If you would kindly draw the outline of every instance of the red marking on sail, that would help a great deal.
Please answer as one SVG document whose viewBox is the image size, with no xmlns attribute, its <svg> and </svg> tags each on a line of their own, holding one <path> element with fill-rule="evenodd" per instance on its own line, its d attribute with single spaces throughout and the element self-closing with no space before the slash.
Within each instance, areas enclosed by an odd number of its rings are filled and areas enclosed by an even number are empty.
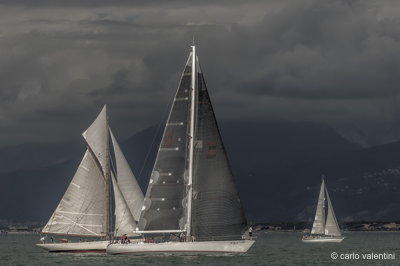
<svg viewBox="0 0 400 266">
<path fill-rule="evenodd" d="M 209 142 L 207 146 L 208 146 L 206 157 L 208 159 L 214 158 L 216 157 L 217 149 L 217 144 L 214 142 Z"/>
<path fill-rule="evenodd" d="M 173 147 L 174 143 L 174 137 L 172 132 L 168 130 L 165 132 L 163 144 L 164 148 L 169 148 Z"/>
</svg>

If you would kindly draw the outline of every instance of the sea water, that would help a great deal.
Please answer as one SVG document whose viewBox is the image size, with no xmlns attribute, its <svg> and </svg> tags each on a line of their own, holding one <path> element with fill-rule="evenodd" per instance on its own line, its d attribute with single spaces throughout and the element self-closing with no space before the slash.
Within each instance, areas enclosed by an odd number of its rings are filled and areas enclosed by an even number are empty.
<svg viewBox="0 0 400 266">
<path fill-rule="evenodd" d="M 147 255 L 121 255 L 87 254 L 49 253 L 35 246 L 39 239 L 39 235 L 28 234 L 24 235 L 0 235 L 0 265 L 116 265 L 120 266 L 127 265 L 400 265 L 400 232 L 345 232 L 346 239 L 341 243 L 301 243 L 302 234 L 295 232 L 259 232 L 257 241 L 246 254 L 238 255 L 231 254 L 219 255 L 212 254 L 208 255 L 193 255 L 187 254 L 175 255 L 171 254 Z"/>
</svg>

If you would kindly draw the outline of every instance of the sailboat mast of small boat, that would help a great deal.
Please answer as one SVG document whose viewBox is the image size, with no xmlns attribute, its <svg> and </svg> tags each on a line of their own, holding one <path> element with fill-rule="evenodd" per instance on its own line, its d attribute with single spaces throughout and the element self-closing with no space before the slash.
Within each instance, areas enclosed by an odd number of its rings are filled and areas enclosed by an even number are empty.
<svg viewBox="0 0 400 266">
<path fill-rule="evenodd" d="M 186 231 L 187 229 L 186 235 L 187 241 L 191 241 L 191 216 L 192 202 L 193 190 L 192 186 L 193 176 L 193 160 L 194 138 L 194 133 L 195 113 L 195 109 L 196 83 L 196 78 L 197 74 L 196 73 L 196 47 L 191 45 L 192 51 L 192 58 L 191 81 L 191 90 L 190 113 L 190 118 L 189 141 L 189 157 L 188 182 L 187 187 L 188 191 L 187 196 L 188 200 L 187 205 L 187 218 Z"/>
</svg>

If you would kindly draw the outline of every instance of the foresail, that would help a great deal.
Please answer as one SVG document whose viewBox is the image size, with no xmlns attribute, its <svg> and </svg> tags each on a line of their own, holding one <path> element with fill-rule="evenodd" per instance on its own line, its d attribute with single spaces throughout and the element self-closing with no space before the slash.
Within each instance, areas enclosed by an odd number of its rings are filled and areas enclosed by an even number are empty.
<svg viewBox="0 0 400 266">
<path fill-rule="evenodd" d="M 70 235 L 93 236 L 105 236 L 105 221 L 106 217 L 105 208 L 106 210 L 105 182 L 102 173 L 91 152 L 87 150 L 68 188 L 56 209 L 48 222 L 42 230 L 43 233 L 48 233 Z"/>
<path fill-rule="evenodd" d="M 132 213 L 131 213 L 122 193 L 118 184 L 113 175 L 112 174 L 112 179 L 115 201 L 115 225 L 114 236 L 121 236 L 125 234 L 128 236 L 137 236 L 132 232 L 136 230 L 136 223 Z"/>
<path fill-rule="evenodd" d="M 125 158 L 111 130 L 110 129 L 111 140 L 112 140 L 115 158 L 116 164 L 116 177 L 118 185 L 123 196 L 135 220 L 135 221 L 139 221 L 144 198 L 143 193 L 137 182 L 135 177 L 131 170 L 128 163 Z"/>
<path fill-rule="evenodd" d="M 325 189 L 324 180 L 322 180 L 317 206 L 315 217 L 311 233 L 314 234 L 324 234 L 325 216 Z"/>
<path fill-rule="evenodd" d="M 341 232 L 336 219 L 330 198 L 328 192 L 329 191 L 326 191 L 327 201 L 327 215 L 325 229 L 325 233 L 326 235 L 337 236 L 341 236 Z"/>
<path fill-rule="evenodd" d="M 139 229 L 144 230 L 183 230 L 186 223 L 185 213 L 184 208 L 186 208 L 187 202 L 185 198 L 185 173 L 187 157 L 188 141 L 187 135 L 188 129 L 188 113 L 189 99 L 191 76 L 190 55 L 180 81 L 165 128 L 158 152 L 157 157 L 146 193 L 142 210 L 142 214 L 139 223 Z"/>
<path fill-rule="evenodd" d="M 88 145 L 93 152 L 100 164 L 102 168 L 103 174 L 107 173 L 109 166 L 108 138 L 109 138 L 107 122 L 106 106 L 104 106 L 102 110 L 96 119 L 86 131 L 82 134 Z"/>
<path fill-rule="evenodd" d="M 235 184 L 234 179 L 222 140 L 204 79 L 203 74 L 199 70 L 198 77 L 198 86 L 196 122 L 194 143 L 194 163 L 193 188 L 192 235 L 198 240 L 211 240 L 240 239 L 247 224 Z"/>
</svg>

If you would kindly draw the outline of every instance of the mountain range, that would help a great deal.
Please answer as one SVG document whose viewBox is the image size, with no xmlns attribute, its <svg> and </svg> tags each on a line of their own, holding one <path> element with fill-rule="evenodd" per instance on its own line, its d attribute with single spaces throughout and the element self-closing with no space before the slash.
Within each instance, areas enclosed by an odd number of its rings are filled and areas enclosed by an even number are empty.
<svg viewBox="0 0 400 266">
<path fill-rule="evenodd" d="M 364 148 L 347 140 L 330 127 L 324 125 L 307 123 L 252 123 L 221 123 L 220 129 L 246 214 L 250 222 L 311 221 L 313 217 L 322 175 L 324 175 L 333 205 L 339 220 L 345 221 L 364 220 L 400 220 L 400 142 L 394 142 L 369 148 Z M 32 143 L 9 147 L 0 148 L 0 219 L 16 221 L 31 221 L 46 222 L 64 193 L 77 167 L 85 149 L 84 140 L 76 140 L 68 142 L 44 143 Z M 147 185 L 148 177 L 151 172 L 161 136 L 163 126 L 152 126 L 119 143 L 144 192 Z"/>
</svg>

